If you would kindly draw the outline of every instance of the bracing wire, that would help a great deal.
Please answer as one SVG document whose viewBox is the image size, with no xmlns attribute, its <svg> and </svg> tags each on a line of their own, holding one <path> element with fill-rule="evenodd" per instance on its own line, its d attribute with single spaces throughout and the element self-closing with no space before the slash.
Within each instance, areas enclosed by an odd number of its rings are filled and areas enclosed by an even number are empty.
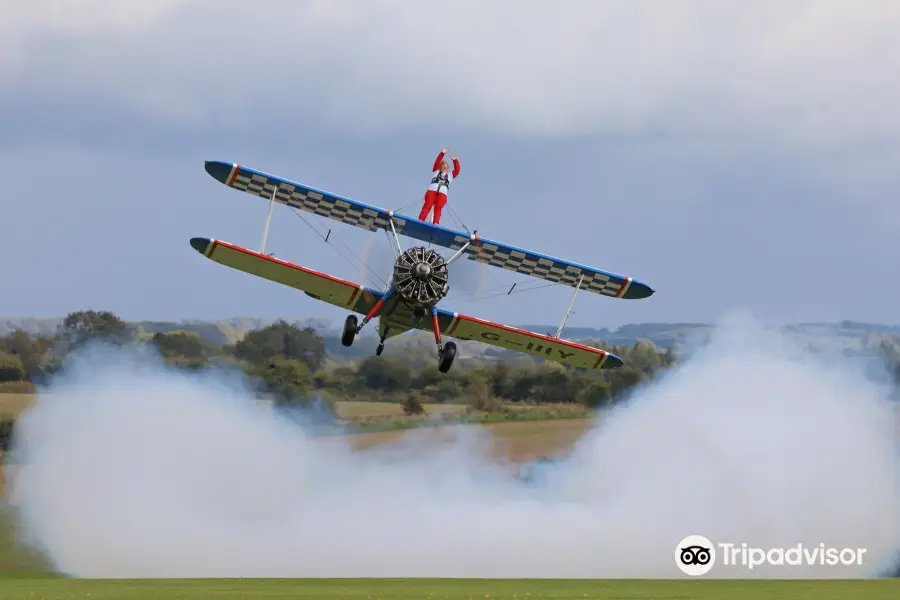
<svg viewBox="0 0 900 600">
<path fill-rule="evenodd" d="M 445 207 L 453 220 L 468 233 L 471 235 L 471 232 L 462 220 L 458 217 L 453 209 L 448 203 Z M 487 271 L 488 273 L 497 285 L 497 288 L 505 288 L 496 275 L 492 270 L 493 269 L 488 268 Z M 474 299 L 476 293 L 472 293 Z"/>
<path fill-rule="evenodd" d="M 503 284 L 488 265 L 482 265 L 488 267 L 487 272 L 494 280 L 497 285 L 478 292 L 463 292 L 457 301 L 462 302 L 478 301 L 534 291 L 557 285 L 556 283 L 550 283 L 528 287 L 517 288 L 518 282 L 514 282 L 511 287 L 507 284 Z M 353 258 L 348 257 L 335 243 L 334 237 L 329 230 L 329 234 L 324 234 L 320 231 L 303 216 L 297 208 L 289 207 L 296 216 L 315 233 L 333 248 L 354 270 L 361 266 L 380 282 L 385 290 L 389 283 L 359 257 L 345 242 L 340 243 L 348 251 Z M 447 211 L 457 224 L 468 232 L 471 232 L 451 208 Z M 487 293 L 496 290 L 496 293 Z"/>
<path fill-rule="evenodd" d="M 371 273 L 386 289 L 389 284 L 365 262 L 360 259 L 343 241 L 342 244 L 357 260 L 359 264 L 354 264 L 353 260 L 347 257 L 330 239 L 331 235 L 324 235 L 304 218 L 296 208 L 291 207 L 294 214 L 309 227 L 327 243 L 331 245 L 339 255 L 343 258 L 355 269 L 361 266 Z"/>
<path fill-rule="evenodd" d="M 548 283 L 527 288 L 518 288 L 513 290 L 509 290 L 491 294 L 478 295 L 472 294 L 470 297 L 456 298 L 455 301 L 461 304 L 477 301 L 481 301 L 493 298 L 497 298 L 521 293 L 530 292 L 559 285 L 555 283 Z"/>
</svg>

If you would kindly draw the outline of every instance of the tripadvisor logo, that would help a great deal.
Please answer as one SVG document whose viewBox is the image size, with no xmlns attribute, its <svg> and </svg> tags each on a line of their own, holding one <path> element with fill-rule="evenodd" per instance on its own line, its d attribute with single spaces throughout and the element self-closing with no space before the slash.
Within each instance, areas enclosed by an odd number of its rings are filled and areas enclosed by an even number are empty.
<svg viewBox="0 0 900 600">
<path fill-rule="evenodd" d="M 690 535 L 679 542 L 675 549 L 675 561 L 681 571 L 690 576 L 701 576 L 709 572 L 717 562 L 726 566 L 743 566 L 750 570 L 762 565 L 783 566 L 814 566 L 861 565 L 867 548 L 839 548 L 827 547 L 823 544 L 816 546 L 805 546 L 801 544 L 787 548 L 773 548 L 765 549 L 749 546 L 745 543 L 740 544 L 728 543 L 713 544 L 708 538 L 698 535 Z"/>
<path fill-rule="evenodd" d="M 675 549 L 675 562 L 682 572 L 690 576 L 701 576 L 709 572 L 716 563 L 716 553 L 714 545 L 708 538 L 698 535 L 690 535 L 679 542 Z"/>
</svg>

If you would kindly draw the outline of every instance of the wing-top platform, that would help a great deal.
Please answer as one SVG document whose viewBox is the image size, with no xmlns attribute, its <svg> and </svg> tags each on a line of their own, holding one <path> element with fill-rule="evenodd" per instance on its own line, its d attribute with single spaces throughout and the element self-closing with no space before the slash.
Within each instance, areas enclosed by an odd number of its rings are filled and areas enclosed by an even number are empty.
<svg viewBox="0 0 900 600">
<path fill-rule="evenodd" d="M 205 169 L 212 177 L 229 187 L 266 199 L 272 199 L 281 204 L 371 231 L 383 230 L 454 250 L 466 247 L 463 252 L 470 260 L 555 283 L 610 297 L 629 299 L 648 298 L 654 291 L 650 286 L 633 278 L 597 269 L 422 221 L 410 216 L 370 205 L 232 163 L 206 160 Z"/>
<path fill-rule="evenodd" d="M 197 237 L 190 240 L 191 246 L 202 255 L 218 263 L 304 292 L 311 297 L 329 304 L 364 315 L 375 305 L 382 293 L 370 288 L 219 240 Z M 577 367 L 591 369 L 610 369 L 622 366 L 623 362 L 619 357 L 604 350 L 453 312 L 437 309 L 439 328 L 445 335 L 462 340 L 473 340 L 490 345 Z M 408 328 L 434 332 L 430 319 L 412 323 L 412 312 L 401 304 L 392 314 L 386 315 L 388 320 Z"/>
</svg>

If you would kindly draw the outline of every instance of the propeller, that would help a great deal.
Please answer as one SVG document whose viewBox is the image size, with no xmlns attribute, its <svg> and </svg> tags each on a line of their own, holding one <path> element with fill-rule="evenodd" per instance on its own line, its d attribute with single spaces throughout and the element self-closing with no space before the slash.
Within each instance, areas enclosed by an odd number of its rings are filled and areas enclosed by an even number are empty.
<svg viewBox="0 0 900 600">
<path fill-rule="evenodd" d="M 385 291 L 395 270 L 397 259 L 397 249 L 391 233 L 385 235 L 368 236 L 358 256 L 360 264 L 358 271 L 358 281 L 368 286 Z M 492 267 L 462 257 L 448 267 L 446 280 L 449 285 L 448 298 L 458 297 L 463 298 L 476 297 L 481 291 L 487 275 L 486 270 Z M 434 246 L 428 249 L 447 262 L 455 251 L 441 247 Z M 405 251 L 415 247 L 421 247 L 423 243 L 399 236 L 401 248 Z"/>
</svg>

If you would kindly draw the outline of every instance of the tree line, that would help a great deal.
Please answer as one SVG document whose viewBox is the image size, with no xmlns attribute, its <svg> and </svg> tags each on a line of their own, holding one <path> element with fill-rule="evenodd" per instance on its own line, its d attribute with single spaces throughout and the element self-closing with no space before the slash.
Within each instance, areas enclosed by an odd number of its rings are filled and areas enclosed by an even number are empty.
<svg viewBox="0 0 900 600">
<path fill-rule="evenodd" d="M 68 314 L 54 334 L 33 336 L 20 330 L 0 338 L 0 393 L 32 392 L 66 370 L 67 359 L 88 343 L 101 342 L 115 346 L 137 345 L 151 348 L 171 368 L 189 372 L 204 369 L 240 370 L 252 382 L 258 395 L 286 407 L 316 408 L 322 418 L 334 419 L 334 402 L 343 399 L 401 402 L 407 414 L 421 414 L 426 403 L 464 403 L 478 411 L 495 412 L 515 404 L 576 405 L 594 409 L 623 400 L 641 384 L 671 369 L 677 362 L 673 348 L 662 350 L 645 341 L 628 346 L 597 344 L 620 356 L 626 364 L 618 369 L 597 371 L 569 367 L 523 355 L 460 357 L 449 374 L 438 373 L 431 345 L 425 350 L 401 344 L 381 355 L 346 361 L 327 353 L 329 342 L 312 327 L 304 328 L 282 321 L 248 333 L 233 344 L 218 345 L 194 332 L 176 331 L 145 335 L 110 311 L 84 310 Z M 881 344 L 878 349 L 895 381 L 900 385 L 900 352 L 895 345 Z M 1 435 L 9 426 L 0 424 Z"/>
<path fill-rule="evenodd" d="M 620 356 L 626 364 L 618 369 L 598 371 L 580 369 L 512 353 L 507 356 L 489 356 L 458 359 L 450 373 L 442 374 L 437 371 L 432 346 L 425 350 L 399 345 L 380 356 L 368 356 L 354 360 L 343 360 L 328 354 L 326 339 L 311 327 L 302 328 L 283 321 L 252 331 L 233 344 L 218 345 L 194 332 L 176 331 L 145 335 L 110 311 L 84 310 L 68 314 L 54 335 L 32 336 L 21 330 L 0 338 L 0 392 L 30 392 L 64 369 L 68 358 L 88 342 L 102 342 L 116 346 L 133 345 L 149 346 L 174 368 L 190 371 L 212 368 L 240 370 L 258 385 L 257 390 L 281 403 L 307 403 L 314 397 L 401 401 L 412 393 L 423 402 L 452 402 L 475 396 L 506 403 L 577 403 L 596 408 L 624 397 L 630 390 L 676 365 L 676 356 L 672 348 L 661 350 L 649 342 L 638 342 L 630 346 L 607 346 L 601 341 L 596 344 Z M 895 380 L 900 384 L 900 352 L 895 345 L 881 343 L 878 349 Z"/>
<path fill-rule="evenodd" d="M 326 341 L 313 327 L 301 328 L 283 321 L 249 332 L 234 344 L 218 345 L 195 333 L 179 331 L 143 335 L 112 312 L 87 310 L 68 314 L 54 335 L 32 336 L 21 330 L 0 338 L 0 392 L 32 391 L 64 369 L 67 358 L 90 341 L 117 345 L 140 344 L 152 346 L 167 364 L 180 369 L 238 368 L 259 385 L 259 390 L 281 402 L 304 403 L 311 395 L 391 401 L 416 393 L 425 402 L 453 402 L 476 393 L 502 402 L 579 403 L 594 407 L 610 402 L 629 389 L 676 364 L 672 349 L 662 351 L 647 342 L 609 348 L 626 362 L 620 369 L 597 372 L 573 368 L 528 357 L 462 359 L 446 374 L 438 373 L 431 348 L 425 351 L 405 347 L 356 360 L 340 361 L 326 352 Z"/>
</svg>

